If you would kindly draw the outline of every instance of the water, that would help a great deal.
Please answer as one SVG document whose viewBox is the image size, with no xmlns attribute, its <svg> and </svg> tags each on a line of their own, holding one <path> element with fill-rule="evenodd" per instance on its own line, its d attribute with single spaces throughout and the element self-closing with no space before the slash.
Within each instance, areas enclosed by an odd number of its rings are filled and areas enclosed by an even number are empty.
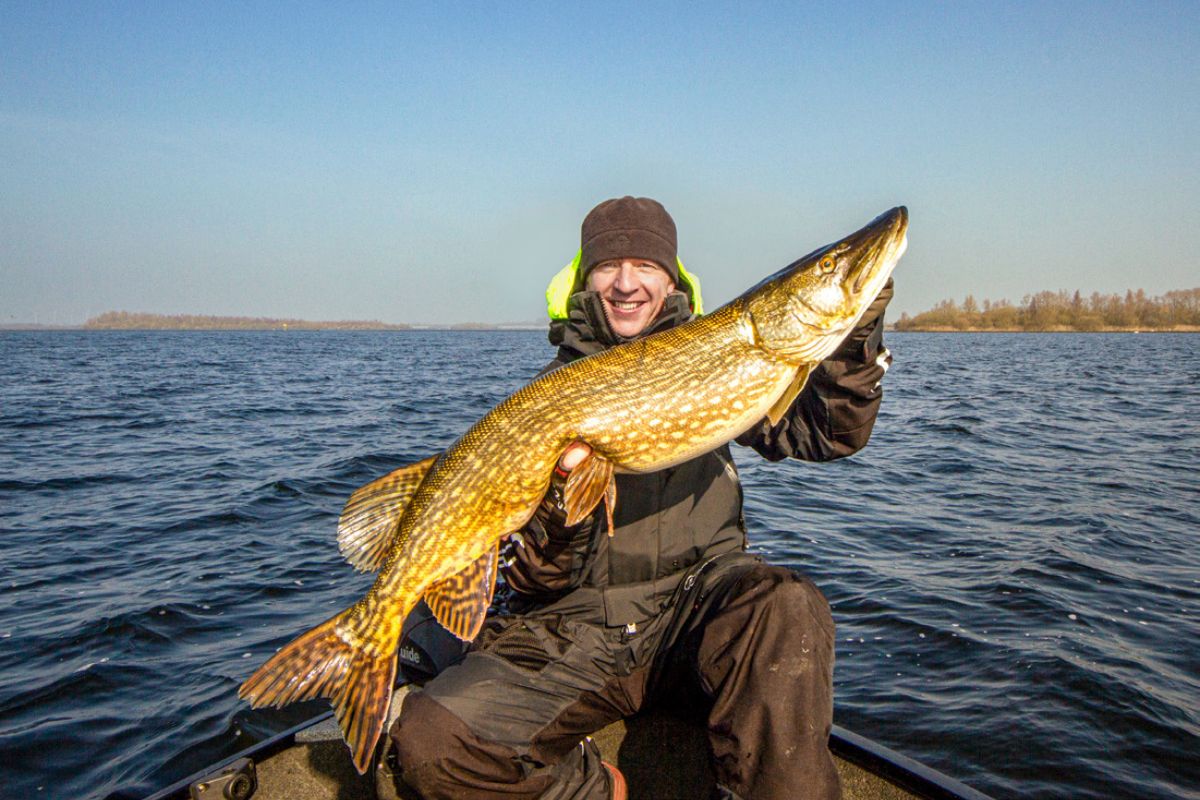
<svg viewBox="0 0 1200 800">
<path fill-rule="evenodd" d="M 894 335 L 887 338 L 897 357 L 871 446 L 853 458 L 829 464 L 770 464 L 739 448 L 752 543 L 773 560 L 808 572 L 827 593 L 838 624 L 836 722 L 998 796 L 1200 798 L 1200 352 L 1189 335 Z M 13 797 L 138 798 L 322 709 L 321 703 L 254 713 L 236 699 L 236 687 L 276 646 L 355 599 L 371 581 L 343 564 L 333 540 L 337 513 L 351 490 L 388 470 L 439 450 L 553 355 L 540 332 L 256 333 L 0 332 L 0 780 Z"/>
</svg>

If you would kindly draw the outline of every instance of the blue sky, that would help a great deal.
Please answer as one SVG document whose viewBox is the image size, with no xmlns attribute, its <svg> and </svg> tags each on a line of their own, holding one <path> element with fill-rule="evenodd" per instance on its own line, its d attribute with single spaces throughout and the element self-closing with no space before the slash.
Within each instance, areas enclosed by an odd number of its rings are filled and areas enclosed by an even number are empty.
<svg viewBox="0 0 1200 800">
<path fill-rule="evenodd" d="M 903 202 L 912 212 L 909 252 L 898 269 L 894 312 L 923 310 L 945 297 L 1010 298 L 1043 289 L 1151 293 L 1200 286 L 1200 3 L 748 4 L 426 4 L 83 3 L 4 2 L 0 11 L 0 320 L 75 323 L 106 310 L 434 322 L 538 320 L 545 283 L 577 248 L 580 219 L 599 200 L 625 194 L 656 196 L 678 221 L 683 261 L 703 278 L 709 307 L 728 300 L 772 270 Z"/>
</svg>

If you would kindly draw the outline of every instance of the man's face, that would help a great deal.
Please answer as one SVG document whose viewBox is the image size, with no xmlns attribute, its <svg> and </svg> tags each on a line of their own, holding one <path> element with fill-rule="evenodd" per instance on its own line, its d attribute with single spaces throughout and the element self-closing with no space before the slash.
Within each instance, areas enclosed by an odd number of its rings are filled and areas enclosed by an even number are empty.
<svg viewBox="0 0 1200 800">
<path fill-rule="evenodd" d="M 640 259 L 614 259 L 597 264 L 588 274 L 586 289 L 597 292 L 601 299 L 611 327 L 615 333 L 626 338 L 638 335 L 659 315 L 666 297 L 676 288 L 667 271 L 654 262 Z"/>
</svg>

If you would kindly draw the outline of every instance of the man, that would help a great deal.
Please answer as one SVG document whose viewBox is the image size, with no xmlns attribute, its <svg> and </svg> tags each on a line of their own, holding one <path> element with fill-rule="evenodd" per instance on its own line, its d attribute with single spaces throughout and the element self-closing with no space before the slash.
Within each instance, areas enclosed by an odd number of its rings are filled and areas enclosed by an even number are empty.
<svg viewBox="0 0 1200 800">
<path fill-rule="evenodd" d="M 833 623 L 826 601 L 810 580 L 747 553 L 740 484 L 728 445 L 657 474 L 619 474 L 613 537 L 601 512 L 570 528 L 560 502 L 567 474 L 589 450 L 579 443 L 562 455 L 547 497 L 506 557 L 507 610 L 491 618 L 465 658 L 407 697 L 392 734 L 403 779 L 425 797 L 623 798 L 627 789 L 617 768 L 604 763 L 587 735 L 658 700 L 703 708 L 721 798 L 838 798 L 841 788 L 827 745 L 832 716 Z M 560 350 L 547 371 L 591 353 L 683 323 L 699 309 L 699 287 L 678 261 L 675 222 L 654 199 L 625 197 L 601 203 L 583 220 L 580 255 L 556 281 L 568 298 L 564 316 L 551 323 L 550 339 Z M 867 443 L 881 399 L 879 384 L 890 358 L 881 345 L 883 309 L 892 295 L 890 282 L 839 350 L 816 370 L 784 419 L 774 427 L 765 419 L 738 439 L 769 459 L 829 460 L 851 454 Z"/>
</svg>

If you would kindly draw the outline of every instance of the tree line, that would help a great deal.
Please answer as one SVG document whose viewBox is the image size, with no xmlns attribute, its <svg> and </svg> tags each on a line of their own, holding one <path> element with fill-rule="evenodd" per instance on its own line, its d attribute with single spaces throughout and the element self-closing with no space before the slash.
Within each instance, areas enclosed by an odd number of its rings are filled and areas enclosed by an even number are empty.
<svg viewBox="0 0 1200 800">
<path fill-rule="evenodd" d="M 214 316 L 196 315 L 167 315 L 121 311 L 109 311 L 87 320 L 83 327 L 91 329 L 198 330 L 317 330 L 321 329 L 350 330 L 392 330 L 407 329 L 411 327 L 403 324 L 387 324 L 377 321 L 313 321 L 259 317 Z"/>
<path fill-rule="evenodd" d="M 970 294 L 960 303 L 952 299 L 941 301 L 932 309 L 913 316 L 903 312 L 895 326 L 896 330 L 1046 331 L 1200 330 L 1200 288 L 1168 292 L 1158 297 L 1148 297 L 1142 289 L 1129 290 L 1123 295 L 1093 293 L 1085 298 L 1079 291 L 1042 292 L 1025 296 L 1018 306 L 1006 300 L 977 302 Z"/>
</svg>

